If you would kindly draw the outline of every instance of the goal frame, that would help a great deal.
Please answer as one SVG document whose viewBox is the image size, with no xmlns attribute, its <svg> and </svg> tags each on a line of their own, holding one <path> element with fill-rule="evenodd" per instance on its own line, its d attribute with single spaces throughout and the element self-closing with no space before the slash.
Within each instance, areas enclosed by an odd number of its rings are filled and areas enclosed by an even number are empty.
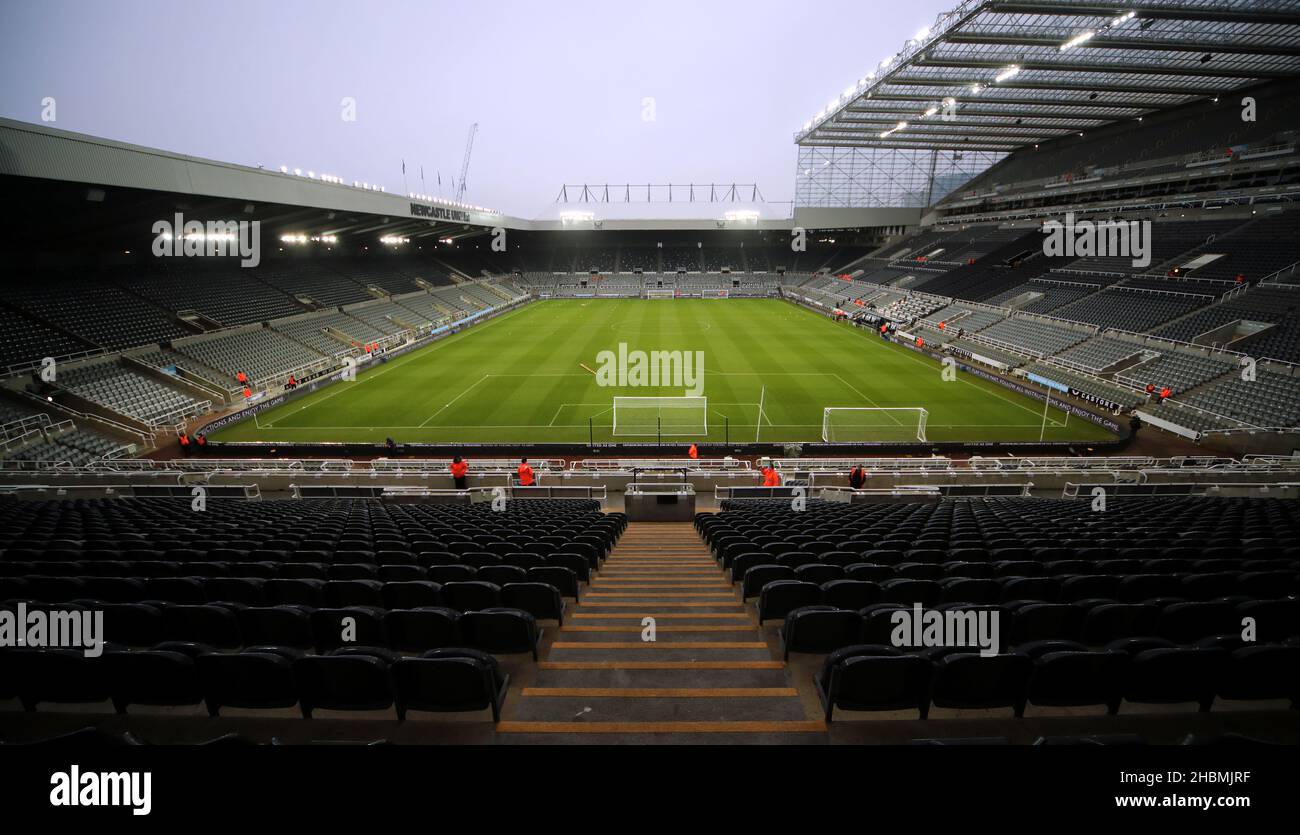
<svg viewBox="0 0 1300 835">
<path fill-rule="evenodd" d="M 673 299 L 677 298 L 677 288 L 646 288 L 644 298 L 648 300 L 658 300 Z"/>
<path fill-rule="evenodd" d="M 611 433 L 614 437 L 647 437 L 662 436 L 685 437 L 693 436 L 706 437 L 708 433 L 708 398 L 703 396 L 614 396 L 613 401 L 613 421 Z M 660 411 L 654 427 L 645 431 L 628 431 L 620 432 L 619 419 L 620 405 L 626 406 L 659 407 Z M 662 420 L 662 409 L 665 405 L 682 408 L 700 408 L 700 420 L 698 424 L 688 427 L 688 431 L 678 431 L 681 427 L 675 424 L 664 427 Z"/>
<path fill-rule="evenodd" d="M 915 433 L 915 442 L 928 443 L 926 432 L 928 421 L 928 410 L 923 407 L 825 407 L 823 413 L 822 440 L 827 443 L 870 443 L 871 441 L 863 439 L 843 440 L 837 440 L 831 437 L 831 430 L 830 419 L 833 412 L 905 413 L 912 416 L 916 420 Z M 910 426 L 910 422 L 905 424 L 900 421 L 900 426 Z"/>
</svg>

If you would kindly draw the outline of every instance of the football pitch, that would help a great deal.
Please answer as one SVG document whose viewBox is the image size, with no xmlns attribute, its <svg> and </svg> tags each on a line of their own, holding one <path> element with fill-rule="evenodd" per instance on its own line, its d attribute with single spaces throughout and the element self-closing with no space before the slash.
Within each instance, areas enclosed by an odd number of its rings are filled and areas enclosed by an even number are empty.
<svg viewBox="0 0 1300 835">
<path fill-rule="evenodd" d="M 665 444 L 822 441 L 824 408 L 924 408 L 929 411 L 925 435 L 930 442 L 1032 441 L 1102 441 L 1114 436 L 1092 423 L 1051 409 L 1045 427 L 1043 404 L 966 373 L 945 381 L 940 363 L 901 346 L 886 343 L 876 335 L 780 300 L 746 299 L 694 300 L 575 299 L 536 302 L 360 373 L 355 381 L 338 382 L 212 434 L 214 441 L 317 442 L 381 442 L 390 437 L 399 443 L 654 443 L 656 431 L 625 420 L 615 435 L 614 397 L 682 397 L 684 388 L 603 385 L 601 352 L 637 351 L 702 352 L 702 396 L 707 398 L 707 433 L 664 434 Z M 878 413 L 881 441 L 915 440 L 915 413 Z"/>
</svg>

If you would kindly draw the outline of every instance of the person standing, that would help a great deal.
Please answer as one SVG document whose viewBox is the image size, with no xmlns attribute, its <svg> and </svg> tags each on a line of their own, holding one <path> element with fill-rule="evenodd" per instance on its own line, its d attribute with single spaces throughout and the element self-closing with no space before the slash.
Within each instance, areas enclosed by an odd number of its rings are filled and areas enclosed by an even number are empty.
<svg viewBox="0 0 1300 835">
<path fill-rule="evenodd" d="M 520 486 L 525 487 L 530 487 L 535 485 L 535 476 L 533 468 L 528 463 L 528 458 L 523 458 L 518 468 L 518 474 Z"/>
<path fill-rule="evenodd" d="M 699 456 L 697 445 L 694 443 L 692 443 L 689 448 L 688 453 L 688 457 L 693 460 L 698 460 Z"/>
<path fill-rule="evenodd" d="M 463 490 L 467 488 L 467 480 L 468 464 L 460 456 L 456 456 L 450 466 L 450 471 L 454 481 L 455 490 Z"/>
<path fill-rule="evenodd" d="M 863 467 L 859 464 L 850 472 L 849 483 L 851 488 L 858 491 L 864 487 L 866 479 L 866 475 Z"/>
</svg>

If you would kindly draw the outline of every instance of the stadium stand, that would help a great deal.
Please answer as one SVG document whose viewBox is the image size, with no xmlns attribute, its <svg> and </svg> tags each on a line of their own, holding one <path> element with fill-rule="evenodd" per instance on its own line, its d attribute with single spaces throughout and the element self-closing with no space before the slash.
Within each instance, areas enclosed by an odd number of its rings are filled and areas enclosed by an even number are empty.
<svg viewBox="0 0 1300 835">
<path fill-rule="evenodd" d="M 29 285 L 11 289 L 6 295 L 7 300 L 36 319 L 50 324 L 104 349 L 122 349 L 158 342 L 193 334 L 166 312 L 102 279 L 48 275 L 41 275 Z"/>
<path fill-rule="evenodd" d="M 1237 367 L 1237 363 L 1219 356 L 1207 356 L 1171 351 L 1120 372 L 1116 376 L 1117 381 L 1141 388 L 1149 384 L 1162 388 L 1167 387 L 1176 395 L 1209 382 Z"/>
<path fill-rule="evenodd" d="M 231 326 L 268 320 L 301 312 L 306 308 L 289 296 L 261 282 L 237 267 L 210 265 L 197 266 L 191 262 L 166 274 L 138 274 L 122 280 L 125 289 L 144 297 L 171 311 L 181 312 L 193 310 L 222 326 Z"/>
<path fill-rule="evenodd" d="M 1218 304 L 1158 330 L 1157 335 L 1173 340 L 1208 345 L 1224 345 L 1262 357 L 1270 357 L 1292 362 L 1300 361 L 1300 323 L 1296 317 L 1300 295 L 1300 286 L 1281 284 L 1267 284 L 1249 288 L 1238 295 L 1233 295 Z M 1255 323 L 1272 326 L 1254 332 L 1226 327 L 1237 323 Z"/>
<path fill-rule="evenodd" d="M 200 337 L 173 343 L 173 350 L 202 364 L 184 366 L 200 376 L 227 389 L 239 373 L 246 373 L 251 381 L 283 377 L 286 372 L 313 364 L 323 359 L 320 354 L 294 342 L 273 330 L 265 328 L 253 328 L 207 337 Z M 225 376 L 214 376 L 208 369 L 216 370 Z"/>
<path fill-rule="evenodd" d="M 1160 291 L 1135 290 L 1124 287 L 1112 287 L 1079 301 L 1054 310 L 1053 317 L 1140 333 L 1185 315 L 1212 302 L 1212 297 L 1208 296 L 1178 294 Z"/>
<path fill-rule="evenodd" d="M 208 405 L 142 374 L 110 361 L 80 365 L 64 370 L 59 377 L 60 384 L 78 395 L 150 426 L 175 425 L 205 412 Z"/>
<path fill-rule="evenodd" d="M 1250 426 L 1267 428 L 1300 426 L 1300 389 L 1294 376 L 1265 372 L 1258 373 L 1254 381 L 1247 381 L 1237 377 L 1195 392 L 1182 399 L 1185 404 Z"/>
<path fill-rule="evenodd" d="M 1094 373 L 1101 372 L 1126 361 L 1145 356 L 1146 351 L 1143 347 L 1132 342 L 1112 337 L 1101 336 L 1060 353 L 1057 359 L 1068 364 L 1077 366 Z"/>
<path fill-rule="evenodd" d="M 58 330 L 41 324 L 13 310 L 0 307 L 0 346 L 7 366 L 15 366 L 40 360 L 44 357 L 62 357 L 93 352 L 92 346 Z"/>
<path fill-rule="evenodd" d="M 1072 329 L 1060 323 L 1024 318 L 1011 318 L 995 324 L 980 333 L 982 339 L 1011 346 L 1037 356 L 1049 356 L 1060 352 L 1090 337 L 1090 332 Z"/>
<path fill-rule="evenodd" d="M 1085 283 L 1085 279 L 1081 278 L 1077 281 L 1071 281 L 1054 274 L 1050 274 L 1029 281 L 1005 291 L 988 300 L 990 304 L 1001 305 L 1013 305 L 1016 309 L 1030 313 L 1046 314 L 1098 292 L 1104 286 L 1099 283 Z M 1100 277 L 1093 276 L 1087 280 L 1094 280 Z"/>
<path fill-rule="evenodd" d="M 329 263 L 305 259 L 293 259 L 270 263 L 255 273 L 258 279 L 295 298 L 305 298 L 323 307 L 334 307 L 364 301 L 372 297 L 366 287 L 331 269 Z"/>
</svg>

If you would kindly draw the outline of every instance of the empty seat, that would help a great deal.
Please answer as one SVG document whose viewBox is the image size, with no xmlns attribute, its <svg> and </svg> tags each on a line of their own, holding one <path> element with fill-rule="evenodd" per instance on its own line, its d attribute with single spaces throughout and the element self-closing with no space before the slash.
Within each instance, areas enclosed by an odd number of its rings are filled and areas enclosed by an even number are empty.
<svg viewBox="0 0 1300 835">
<path fill-rule="evenodd" d="M 308 656 L 293 661 L 293 674 L 298 686 L 300 707 L 304 717 L 310 719 L 317 709 L 344 710 L 384 710 L 394 705 L 394 691 L 389 662 L 380 656 L 353 654 L 352 655 Z"/>
<path fill-rule="evenodd" d="M 404 721 L 409 709 L 442 712 L 456 712 L 491 709 L 494 723 L 498 721 L 510 678 L 502 672 L 495 658 L 484 652 L 462 648 L 433 649 L 417 659 L 403 658 L 393 665 L 392 672 L 396 690 L 396 707 L 399 721 Z"/>
<path fill-rule="evenodd" d="M 771 619 L 784 619 L 788 613 L 797 608 L 819 604 L 821 599 L 821 590 L 819 585 L 793 580 L 778 580 L 764 585 L 759 596 L 758 609 L 759 624 Z"/>
<path fill-rule="evenodd" d="M 1132 657 L 1123 693 L 1125 701 L 1142 703 L 1169 703 L 1196 702 L 1201 711 L 1209 711 L 1229 660 L 1229 654 L 1221 649 L 1171 647 L 1146 650 Z"/>
<path fill-rule="evenodd" d="M 426 607 L 407 610 L 392 610 L 386 613 L 384 620 L 391 648 L 404 652 L 423 652 L 434 649 L 460 646 L 462 641 L 459 625 L 460 614 L 452 609 L 441 607 Z"/>
<path fill-rule="evenodd" d="M 923 720 L 928 716 L 929 702 L 928 690 L 931 678 L 931 665 L 928 660 L 914 655 L 906 655 L 893 647 L 881 645 L 856 645 L 835 651 L 829 655 L 815 681 L 827 723 L 832 721 L 834 708 L 863 711 L 896 710 L 916 708 Z"/>
<path fill-rule="evenodd" d="M 553 586 L 542 583 L 517 582 L 508 584 L 501 589 L 501 602 L 503 607 L 526 611 L 538 620 L 556 620 L 562 627 L 565 604 L 558 589 Z"/>
<path fill-rule="evenodd" d="M 531 653 L 535 661 L 538 656 L 538 647 L 542 632 L 532 615 L 522 610 L 505 608 L 490 608 L 464 614 L 459 621 L 462 636 L 470 647 L 493 653 Z"/>
<path fill-rule="evenodd" d="M 813 605 L 794 609 L 787 614 L 781 629 L 785 660 L 791 652 L 828 653 L 840 648 L 856 644 L 860 639 L 863 624 L 861 615 L 857 611 L 837 608 L 824 605 Z"/>
<path fill-rule="evenodd" d="M 931 692 L 931 700 L 934 706 L 953 708 L 982 708 L 1011 707 L 1017 717 L 1022 717 L 1026 702 L 1028 682 L 1033 670 L 1033 663 L 1027 656 L 1016 654 L 986 656 L 964 652 L 946 654 L 936 662 Z"/>
<path fill-rule="evenodd" d="M 298 688 L 293 672 L 292 655 L 276 648 L 256 647 L 237 654 L 201 654 L 196 661 L 206 705 L 210 716 L 218 716 L 223 707 L 255 709 L 286 708 L 298 704 Z"/>
<path fill-rule="evenodd" d="M 160 650 L 111 653 L 105 656 L 112 683 L 113 703 L 118 713 L 126 713 L 130 705 L 174 706 L 196 705 L 203 701 L 203 691 L 198 671 L 193 658 L 181 652 Z"/>
</svg>

